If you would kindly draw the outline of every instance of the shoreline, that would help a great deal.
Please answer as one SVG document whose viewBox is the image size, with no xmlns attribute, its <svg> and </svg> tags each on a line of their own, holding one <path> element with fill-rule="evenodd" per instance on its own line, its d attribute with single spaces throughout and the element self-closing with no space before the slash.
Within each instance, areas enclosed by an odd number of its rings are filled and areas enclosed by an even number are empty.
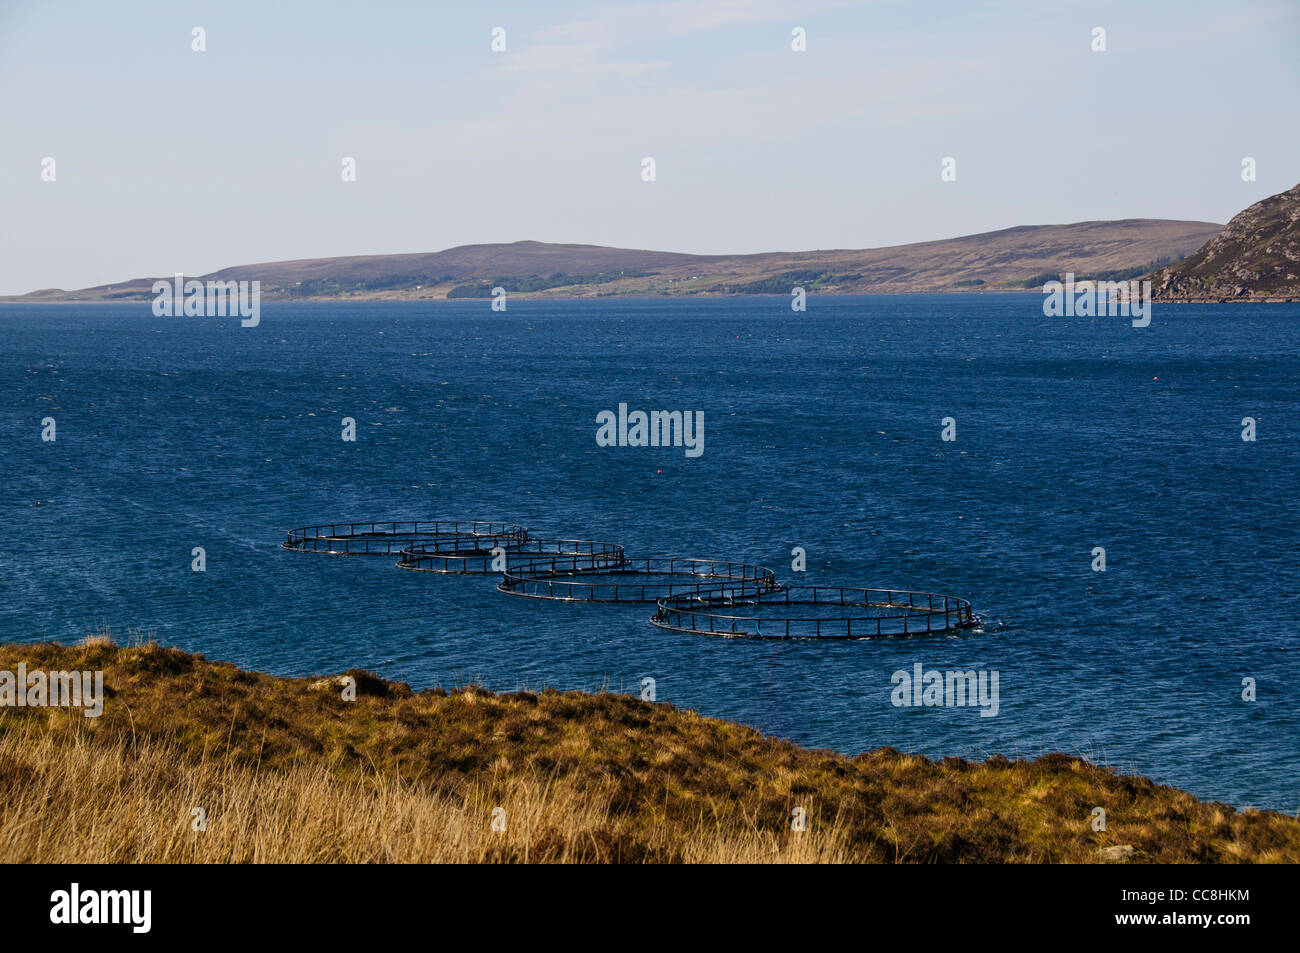
<svg viewBox="0 0 1300 953">
<path fill-rule="evenodd" d="M 633 294 L 557 295 L 529 292 L 508 292 L 509 300 L 580 302 L 621 300 L 626 301 L 754 300 L 789 300 L 790 295 L 781 293 L 725 293 L 703 292 L 684 294 Z M 264 304 L 301 303 L 319 304 L 324 303 L 408 303 L 419 304 L 491 302 L 492 298 L 432 296 L 358 296 L 268 296 L 262 299 Z M 861 291 L 843 292 L 821 291 L 808 294 L 810 298 L 957 296 L 989 296 L 1012 295 L 1041 297 L 1044 293 L 1041 289 L 990 288 L 899 291 Z M 151 304 L 154 297 L 35 298 L 24 296 L 0 296 L 0 305 L 133 304 Z M 1186 297 L 1172 298 L 1153 295 L 1152 304 L 1300 304 L 1299 297 Z"/>
</svg>

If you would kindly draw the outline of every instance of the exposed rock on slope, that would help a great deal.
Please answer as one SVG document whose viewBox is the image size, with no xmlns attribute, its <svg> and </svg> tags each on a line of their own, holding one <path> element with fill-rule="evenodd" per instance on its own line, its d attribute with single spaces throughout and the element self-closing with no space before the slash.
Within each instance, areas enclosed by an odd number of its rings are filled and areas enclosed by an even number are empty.
<svg viewBox="0 0 1300 953">
<path fill-rule="evenodd" d="M 1218 235 L 1185 260 L 1158 270 L 1151 275 L 1153 298 L 1166 301 L 1273 301 L 1300 300 L 1300 184 L 1291 189 L 1258 202 L 1235 216 Z"/>
</svg>

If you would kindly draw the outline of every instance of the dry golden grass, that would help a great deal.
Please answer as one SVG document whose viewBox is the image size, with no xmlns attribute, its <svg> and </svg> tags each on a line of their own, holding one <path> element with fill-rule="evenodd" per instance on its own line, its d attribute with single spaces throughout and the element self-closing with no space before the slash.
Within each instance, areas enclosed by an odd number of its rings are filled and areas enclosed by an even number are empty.
<svg viewBox="0 0 1300 953">
<path fill-rule="evenodd" d="M 277 771 L 217 762 L 188 763 L 173 744 L 67 744 L 44 732 L 10 732 L 0 738 L 5 803 L 0 812 L 0 863 L 363 863 L 618 862 L 622 841 L 606 792 L 579 789 L 572 782 L 528 776 L 509 777 L 491 795 L 474 784 L 455 795 L 423 790 L 402 779 L 381 774 L 342 780 L 322 764 Z M 685 862 L 840 862 L 849 856 L 836 830 L 773 834 L 751 828 L 724 831 L 702 819 L 692 828 L 657 827 L 651 842 L 637 850 L 678 851 Z"/>
<path fill-rule="evenodd" d="M 481 689 L 419 692 L 356 670 L 357 698 L 344 701 L 336 679 L 288 679 L 253 673 L 148 643 L 118 648 L 98 638 L 85 645 L 0 645 L 0 669 L 104 670 L 107 697 L 102 718 L 61 709 L 0 709 L 0 861 L 225 862 L 505 861 L 510 862 L 1098 862 L 1103 847 L 1133 845 L 1137 862 L 1300 862 L 1300 821 L 1272 812 L 1242 811 L 1061 754 L 1032 761 L 934 762 L 885 748 L 850 758 L 765 737 L 753 729 L 621 695 L 547 692 L 494 695 Z M 1092 807 L 1106 808 L 1108 831 L 1091 830 Z M 797 807 L 807 814 L 807 830 L 791 831 L 791 814 Z M 206 830 L 191 830 L 193 808 L 206 811 Z M 504 808 L 505 831 L 492 830 L 493 810 Z"/>
</svg>

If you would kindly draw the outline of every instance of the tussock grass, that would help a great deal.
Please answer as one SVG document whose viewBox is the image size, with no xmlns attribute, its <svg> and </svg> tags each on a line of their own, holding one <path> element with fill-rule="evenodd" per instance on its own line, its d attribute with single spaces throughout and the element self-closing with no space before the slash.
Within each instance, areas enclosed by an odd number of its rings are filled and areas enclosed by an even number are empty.
<svg viewBox="0 0 1300 953">
<path fill-rule="evenodd" d="M 607 792 L 582 790 L 570 782 L 527 775 L 503 778 L 491 790 L 471 784 L 455 795 L 427 790 L 385 773 L 340 780 L 323 764 L 270 771 L 222 761 L 187 762 L 175 745 L 166 743 L 65 744 L 48 733 L 28 730 L 0 736 L 0 791 L 8 800 L 0 814 L 0 861 L 7 863 L 358 863 L 615 862 L 671 854 L 685 861 L 839 861 L 847 858 L 833 831 L 778 837 L 754 830 L 721 831 L 703 819 L 691 829 L 658 828 L 648 842 L 628 838 L 610 812 Z"/>
<path fill-rule="evenodd" d="M 1101 848 L 1132 844 L 1134 862 L 1300 862 L 1300 821 L 1273 812 L 1243 811 L 1059 754 L 1028 761 L 933 761 L 884 748 L 852 758 L 771 739 L 749 728 L 623 695 L 547 692 L 495 695 L 480 688 L 421 692 L 354 670 L 358 697 L 344 701 L 338 678 L 289 679 L 254 673 L 147 642 L 120 648 L 97 638 L 91 645 L 0 645 L 0 669 L 105 670 L 105 713 L 95 720 L 61 709 L 0 709 L 0 860 L 123 862 L 765 862 L 1098 862 Z M 1090 824 L 1095 805 L 1107 809 L 1108 831 L 1094 832 Z M 193 808 L 206 811 L 206 830 L 192 831 Z M 796 807 L 806 813 L 807 830 L 790 830 Z M 497 808 L 504 809 L 504 831 L 492 830 Z"/>
</svg>

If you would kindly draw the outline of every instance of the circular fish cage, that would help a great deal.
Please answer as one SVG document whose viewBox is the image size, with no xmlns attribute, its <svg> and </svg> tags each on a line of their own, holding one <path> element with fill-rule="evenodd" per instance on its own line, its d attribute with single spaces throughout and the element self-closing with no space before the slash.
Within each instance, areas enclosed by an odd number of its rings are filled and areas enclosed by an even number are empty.
<svg viewBox="0 0 1300 953">
<path fill-rule="evenodd" d="M 323 524 L 292 529 L 287 532 L 282 548 L 293 551 L 337 555 L 391 555 L 418 544 L 434 545 L 440 542 L 451 544 L 466 540 L 486 540 L 519 541 L 527 538 L 527 529 L 516 524 L 486 521 L 441 521 L 376 521 Z"/>
<path fill-rule="evenodd" d="M 774 573 L 765 567 L 722 560 L 670 557 L 625 558 L 620 565 L 592 570 L 574 571 L 534 562 L 507 569 L 497 590 L 510 595 L 560 601 L 641 604 L 653 604 L 664 598 L 713 594 L 729 597 L 752 596 L 778 588 Z"/>
<path fill-rule="evenodd" d="M 661 629 L 704 635 L 756 639 L 858 639 L 935 634 L 973 628 L 981 623 L 967 600 L 952 596 L 906 590 L 827 586 L 783 586 L 770 569 L 749 563 L 712 559 L 669 557 L 628 557 L 620 543 L 533 536 L 519 523 L 441 519 L 436 521 L 377 521 L 323 524 L 289 530 L 281 546 L 288 551 L 340 555 L 398 555 L 397 567 L 408 571 L 464 575 L 500 575 L 499 593 L 549 601 L 657 605 L 651 623 Z"/>
<path fill-rule="evenodd" d="M 756 639 L 810 639 L 843 640 L 935 634 L 976 627 L 980 622 L 967 600 L 948 595 L 904 590 L 824 586 L 793 586 L 740 598 L 717 592 L 671 596 L 659 600 L 651 624 L 663 629 L 702 635 Z"/>
<path fill-rule="evenodd" d="M 512 569 L 559 573 L 593 572 L 614 569 L 627 562 L 622 545 L 591 540 L 534 538 L 505 538 L 497 536 L 467 536 L 426 542 L 418 542 L 400 551 L 396 568 L 421 572 L 483 575 L 509 573 Z"/>
</svg>

